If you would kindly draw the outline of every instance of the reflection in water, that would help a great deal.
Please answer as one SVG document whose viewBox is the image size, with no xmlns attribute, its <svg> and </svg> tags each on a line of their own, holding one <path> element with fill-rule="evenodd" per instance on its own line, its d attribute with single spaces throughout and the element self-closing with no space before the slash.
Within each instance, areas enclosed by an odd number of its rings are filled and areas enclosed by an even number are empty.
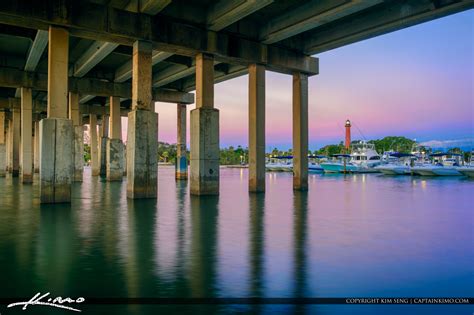
<svg viewBox="0 0 474 315">
<path fill-rule="evenodd" d="M 293 232 L 294 238 L 293 242 L 294 252 L 294 297 L 304 297 L 306 294 L 307 264 L 306 259 L 307 246 L 306 248 L 307 232 L 307 215 L 308 211 L 307 196 L 308 192 L 294 191 L 293 202 L 294 206 L 293 225 Z M 301 314 L 305 312 L 306 308 L 304 305 L 300 304 L 295 306 L 295 313 Z"/>
<path fill-rule="evenodd" d="M 249 248 L 250 252 L 249 259 L 250 257 L 250 277 L 249 281 L 250 285 L 250 297 L 259 297 L 263 296 L 263 283 L 264 249 L 264 205 L 265 203 L 264 194 L 250 193 L 249 198 L 250 232 L 250 244 Z"/>
<path fill-rule="evenodd" d="M 190 284 L 192 297 L 213 297 L 215 294 L 216 268 L 217 252 L 216 254 L 218 234 L 217 233 L 218 207 L 219 196 L 190 196 L 191 214 L 191 229 L 192 231 L 190 256 L 189 276 L 188 280 Z"/>
</svg>

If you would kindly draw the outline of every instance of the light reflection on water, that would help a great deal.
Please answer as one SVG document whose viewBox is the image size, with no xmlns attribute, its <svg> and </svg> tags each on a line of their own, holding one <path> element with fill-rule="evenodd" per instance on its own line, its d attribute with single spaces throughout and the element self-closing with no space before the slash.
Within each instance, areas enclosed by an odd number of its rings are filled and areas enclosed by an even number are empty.
<svg viewBox="0 0 474 315">
<path fill-rule="evenodd" d="M 37 292 L 50 292 L 54 295 L 98 297 L 251 297 L 474 296 L 474 215 L 472 211 L 474 181 L 461 178 L 388 177 L 375 174 L 345 175 L 327 175 L 311 174 L 309 178 L 309 192 L 293 192 L 291 173 L 268 173 L 266 194 L 248 194 L 247 169 L 221 169 L 221 194 L 217 197 L 197 197 L 188 195 L 188 182 L 174 180 L 173 168 L 161 167 L 159 177 L 159 196 L 157 200 L 126 200 L 126 183 L 109 183 L 90 176 L 90 170 L 86 170 L 84 182 L 73 186 L 73 200 L 71 205 L 39 205 L 39 185 L 21 185 L 18 179 L 0 178 L 1 195 L 0 204 L 0 266 L 2 271 L 0 297 L 31 297 Z M 143 314 L 174 311 L 196 313 L 228 312 L 277 313 L 374 313 L 452 313 L 452 309 L 470 312 L 470 306 L 301 306 L 268 305 L 232 306 L 131 306 L 84 306 L 85 313 L 94 313 Z M 1 305 L 1 314 L 15 314 L 15 310 L 7 310 Z M 38 312 L 48 314 L 50 310 L 38 308 Z"/>
</svg>

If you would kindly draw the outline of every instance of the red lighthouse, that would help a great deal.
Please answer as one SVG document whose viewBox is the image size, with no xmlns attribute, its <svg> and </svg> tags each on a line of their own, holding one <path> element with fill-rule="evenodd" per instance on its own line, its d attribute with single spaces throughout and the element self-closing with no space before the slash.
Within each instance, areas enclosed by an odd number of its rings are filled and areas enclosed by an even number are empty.
<svg viewBox="0 0 474 315">
<path fill-rule="evenodd" d="M 351 124 L 350 120 L 346 120 L 345 124 L 345 128 L 346 132 L 345 133 L 345 147 L 346 149 L 350 149 L 351 139 Z"/>
</svg>

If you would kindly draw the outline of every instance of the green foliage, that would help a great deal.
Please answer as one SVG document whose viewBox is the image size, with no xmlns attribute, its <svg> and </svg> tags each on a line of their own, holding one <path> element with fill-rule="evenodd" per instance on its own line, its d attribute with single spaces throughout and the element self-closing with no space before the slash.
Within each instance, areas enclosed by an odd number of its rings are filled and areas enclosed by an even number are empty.
<svg viewBox="0 0 474 315">
<path fill-rule="evenodd" d="M 347 153 L 344 144 L 343 146 L 343 142 L 340 142 L 340 143 L 336 145 L 336 144 L 327 145 L 318 150 L 313 153 L 315 153 L 319 155 L 324 155 L 329 156 L 335 154 Z"/>
<path fill-rule="evenodd" d="M 383 139 L 373 140 L 367 142 L 375 144 L 376 150 L 377 152 L 382 153 L 386 151 L 394 151 L 404 153 L 409 153 L 412 151 L 413 145 L 416 141 L 403 137 L 390 136 L 388 137 L 384 137 Z"/>
<path fill-rule="evenodd" d="M 84 144 L 84 162 L 87 164 L 89 164 L 91 159 L 91 148 L 89 144 L 85 143 Z"/>
<path fill-rule="evenodd" d="M 176 158 L 177 153 L 176 144 L 170 144 L 163 142 L 159 142 L 158 145 L 158 156 L 159 162 L 166 162 L 170 163 L 175 164 Z"/>
<path fill-rule="evenodd" d="M 243 148 L 239 145 L 235 150 L 233 146 L 232 146 L 220 150 L 220 164 L 223 165 L 232 165 L 243 164 L 247 163 L 248 157 L 248 150 L 247 148 Z"/>
</svg>

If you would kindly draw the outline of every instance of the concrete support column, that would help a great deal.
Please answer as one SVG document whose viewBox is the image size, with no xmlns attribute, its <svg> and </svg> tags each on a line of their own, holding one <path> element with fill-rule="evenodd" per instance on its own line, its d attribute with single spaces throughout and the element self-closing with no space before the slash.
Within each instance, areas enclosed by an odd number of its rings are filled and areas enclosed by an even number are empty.
<svg viewBox="0 0 474 315">
<path fill-rule="evenodd" d="M 11 138 L 11 171 L 13 177 L 19 177 L 20 155 L 20 142 L 21 118 L 21 114 L 20 109 L 15 108 L 13 111 L 12 121 Z"/>
<path fill-rule="evenodd" d="M 100 172 L 100 176 L 105 178 L 106 174 L 106 151 L 108 136 L 109 120 L 108 116 L 104 115 L 102 117 L 102 121 L 99 130 L 99 150 Z"/>
<path fill-rule="evenodd" d="M 186 180 L 188 176 L 188 165 L 186 153 L 186 117 L 187 109 L 185 104 L 177 104 L 177 139 L 176 172 L 176 179 L 182 180 Z"/>
<path fill-rule="evenodd" d="M 69 92 L 69 117 L 72 121 L 74 130 L 74 144 L 73 149 L 74 163 L 74 168 L 73 181 L 82 182 L 83 178 L 84 154 L 84 147 L 83 143 L 84 139 L 84 133 L 82 123 L 82 117 L 80 113 L 79 100 L 79 96 L 77 93 Z"/>
<path fill-rule="evenodd" d="M 73 174 L 73 160 L 74 134 L 72 121 L 68 117 L 68 59 L 69 35 L 67 30 L 61 28 L 50 26 L 49 30 L 48 53 L 48 91 L 47 118 L 40 121 L 40 194 L 42 203 L 58 203 L 71 201 L 71 185 Z"/>
<path fill-rule="evenodd" d="M 96 176 L 100 175 L 100 166 L 98 152 L 98 144 L 97 121 L 97 116 L 94 114 L 90 114 L 89 119 L 90 119 L 89 124 L 90 125 L 89 132 L 91 156 L 91 162 L 92 176 Z"/>
<path fill-rule="evenodd" d="M 6 126 L 7 128 L 5 136 L 6 136 L 6 172 L 11 173 L 12 169 L 12 163 L 11 159 L 12 155 L 11 156 L 12 150 L 12 131 L 11 133 L 12 127 L 12 122 L 11 117 L 9 117 L 11 118 L 6 120 Z"/>
<path fill-rule="evenodd" d="M 214 108 L 214 56 L 200 53 L 196 57 L 196 109 L 191 111 L 191 130 L 190 181 L 190 190 L 192 195 L 215 195 L 219 194 L 219 111 Z"/>
<path fill-rule="evenodd" d="M 32 91 L 30 88 L 26 88 L 22 87 L 21 90 L 21 178 L 23 183 L 32 183 L 33 177 L 32 160 L 33 156 L 32 143 L 32 112 L 33 106 L 32 95 Z"/>
<path fill-rule="evenodd" d="M 6 172 L 6 159 L 7 161 L 6 149 L 5 122 L 6 122 L 5 117 L 5 112 L 1 111 L 3 112 L 0 112 L 0 177 L 1 177 L 5 176 Z"/>
<path fill-rule="evenodd" d="M 249 66 L 249 192 L 265 192 L 265 68 L 261 65 L 254 64 Z"/>
<path fill-rule="evenodd" d="M 132 89 L 132 110 L 128 115 L 127 156 L 127 197 L 132 199 L 141 198 L 157 198 L 157 176 L 158 158 L 157 154 L 158 138 L 158 114 L 154 112 L 154 104 L 152 101 L 152 43 L 143 41 L 136 41 L 133 46 Z"/>
<path fill-rule="evenodd" d="M 307 190 L 308 186 L 308 78 L 306 74 L 296 73 L 293 76 L 293 188 L 296 190 Z"/>
<path fill-rule="evenodd" d="M 34 173 L 39 173 L 39 159 L 40 161 L 39 152 L 40 145 L 39 126 L 39 120 L 36 120 L 34 123 L 34 156 L 33 161 L 34 169 Z"/>
<path fill-rule="evenodd" d="M 120 97 L 110 97 L 110 110 L 109 131 L 110 137 L 107 141 L 106 154 L 106 177 L 108 181 L 121 181 L 123 177 L 124 169 L 124 164 L 123 160 L 124 150 L 121 133 Z"/>
</svg>

